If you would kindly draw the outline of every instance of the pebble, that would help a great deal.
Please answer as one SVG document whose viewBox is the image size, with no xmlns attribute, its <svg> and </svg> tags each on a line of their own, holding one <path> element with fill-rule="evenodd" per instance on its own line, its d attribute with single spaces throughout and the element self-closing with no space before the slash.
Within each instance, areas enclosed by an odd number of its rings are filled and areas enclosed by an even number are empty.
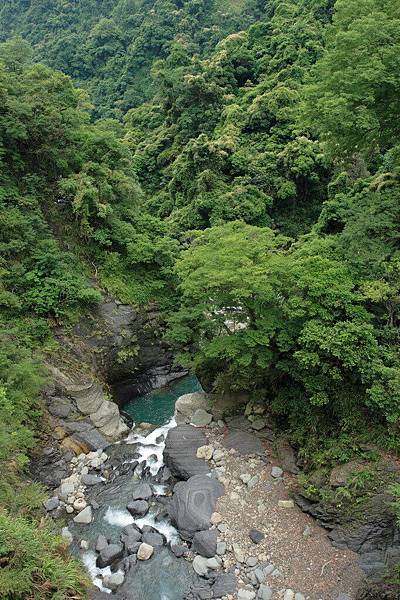
<svg viewBox="0 0 400 600">
<path fill-rule="evenodd" d="M 45 509 L 49 512 L 55 509 L 59 506 L 60 502 L 58 497 L 57 496 L 53 496 L 55 497 L 50 498 L 43 503 Z"/>
<path fill-rule="evenodd" d="M 245 559 L 243 550 L 241 549 L 239 545 L 235 544 L 233 544 L 233 551 L 236 559 L 239 563 L 243 563 Z"/>
<path fill-rule="evenodd" d="M 78 511 L 82 511 L 87 506 L 87 502 L 83 499 L 85 498 L 78 498 L 74 501 L 73 505 L 74 509 Z"/>
<path fill-rule="evenodd" d="M 251 556 L 247 558 L 246 563 L 249 567 L 255 567 L 257 564 L 258 563 L 257 558 Z"/>
<path fill-rule="evenodd" d="M 212 457 L 215 462 L 220 462 L 224 457 L 224 452 L 222 449 L 218 448 L 214 450 L 213 455 Z"/>
<path fill-rule="evenodd" d="M 219 569 L 221 565 L 221 559 L 220 559 L 217 557 L 213 557 L 208 559 L 207 560 L 207 567 L 213 569 Z"/>
<path fill-rule="evenodd" d="M 295 596 L 295 595 L 292 589 L 287 589 L 284 594 L 283 599 L 284 600 L 294 600 Z"/>
<path fill-rule="evenodd" d="M 237 595 L 238 600 L 253 600 L 255 597 L 256 599 L 256 594 L 254 591 L 242 589 L 238 591 L 238 597 Z"/>
<path fill-rule="evenodd" d="M 258 475 L 256 475 L 252 477 L 247 483 L 248 488 L 251 489 L 255 487 L 259 481 L 259 479 Z"/>
<path fill-rule="evenodd" d="M 225 554 L 226 552 L 226 543 L 222 541 L 217 543 L 217 554 L 221 556 Z"/>
<path fill-rule="evenodd" d="M 72 514 L 74 511 L 74 510 L 73 506 L 69 505 L 68 504 L 65 508 L 65 509 L 68 514 Z"/>
<path fill-rule="evenodd" d="M 261 600 L 271 600 L 273 594 L 273 590 L 268 586 L 261 584 L 258 591 L 258 598 Z"/>
<path fill-rule="evenodd" d="M 305 600 L 305 596 L 301 593 L 296 593 L 294 599 L 295 600 Z"/>
<path fill-rule="evenodd" d="M 203 445 L 205 446 L 200 446 L 197 450 L 196 454 L 197 458 L 208 460 L 212 459 L 213 453 L 213 447 L 209 445 Z"/>
<path fill-rule="evenodd" d="M 303 531 L 303 537 L 308 537 L 312 536 L 312 530 L 310 526 L 308 524 Z"/>
<path fill-rule="evenodd" d="M 80 544 L 80 548 L 83 550 L 88 550 L 89 548 L 89 543 L 85 540 L 81 540 Z"/>
<path fill-rule="evenodd" d="M 280 467 L 274 466 L 273 466 L 271 470 L 271 473 L 272 477 L 277 478 L 281 478 L 283 475 L 283 471 Z"/>
<path fill-rule="evenodd" d="M 278 502 L 278 506 L 281 508 L 294 508 L 294 501 L 292 500 L 279 500 Z"/>
<path fill-rule="evenodd" d="M 272 564 L 268 564 L 263 570 L 265 577 L 267 577 L 272 574 L 275 570 L 275 566 Z"/>
<path fill-rule="evenodd" d="M 265 578 L 266 577 L 264 572 L 261 568 L 257 568 L 256 570 L 255 568 L 254 574 L 259 584 L 261 584 L 264 582 Z"/>
<path fill-rule="evenodd" d="M 197 555 L 194 559 L 192 565 L 193 568 L 196 573 L 200 576 L 206 576 L 208 572 L 208 568 L 207 563 L 208 563 L 208 559 L 199 555 Z"/>
<path fill-rule="evenodd" d="M 251 479 L 252 478 L 250 474 L 248 473 L 243 473 L 245 474 L 241 474 L 240 477 L 241 481 L 245 484 L 249 484 L 248 483 Z"/>
<path fill-rule="evenodd" d="M 228 528 L 226 524 L 222 523 L 217 526 L 218 530 L 222 533 L 226 533 L 228 530 Z"/>
<path fill-rule="evenodd" d="M 251 529 L 249 532 L 249 536 L 252 542 L 256 544 L 258 544 L 262 542 L 265 537 L 265 534 L 262 532 L 256 529 Z"/>
<path fill-rule="evenodd" d="M 214 525 L 219 525 L 222 521 L 223 519 L 221 514 L 217 512 L 213 512 L 211 516 L 211 523 Z"/>
</svg>

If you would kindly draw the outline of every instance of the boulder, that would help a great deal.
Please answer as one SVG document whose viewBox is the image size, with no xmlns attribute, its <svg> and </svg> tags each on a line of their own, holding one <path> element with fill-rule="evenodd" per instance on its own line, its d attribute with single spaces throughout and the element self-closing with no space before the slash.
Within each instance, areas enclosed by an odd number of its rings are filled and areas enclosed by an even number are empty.
<svg viewBox="0 0 400 600">
<path fill-rule="evenodd" d="M 184 482 L 180 482 L 175 485 L 173 497 L 168 507 L 168 511 L 172 521 L 177 527 L 184 539 L 192 539 L 195 533 L 210 528 L 211 524 L 211 516 L 215 509 L 216 501 L 224 492 L 224 486 L 219 482 L 205 475 L 195 475 Z"/>
<path fill-rule="evenodd" d="M 124 574 L 120 572 L 115 572 L 117 573 L 112 573 L 109 575 L 105 575 L 103 578 L 103 585 L 109 589 L 114 590 L 124 582 Z"/>
<path fill-rule="evenodd" d="M 212 587 L 213 595 L 214 598 L 219 598 L 224 596 L 233 595 L 236 593 L 237 586 L 236 582 L 236 578 L 234 573 L 226 572 L 228 573 L 222 573 L 217 576 Z"/>
<path fill-rule="evenodd" d="M 161 546 L 163 545 L 165 540 L 163 536 L 159 533 L 155 532 L 147 532 L 149 533 L 144 533 L 142 537 L 144 543 L 154 547 Z"/>
<path fill-rule="evenodd" d="M 197 458 L 196 454 L 199 447 L 206 445 L 207 439 L 202 431 L 190 425 L 180 425 L 169 430 L 166 438 L 164 452 L 164 460 L 173 475 L 179 479 L 186 480 L 195 475 L 202 474 L 210 472 L 209 466 L 201 459 Z"/>
<path fill-rule="evenodd" d="M 192 550 L 198 554 L 204 557 L 209 558 L 214 557 L 217 551 L 217 529 L 207 530 L 196 532 L 193 537 L 192 546 Z"/>
<path fill-rule="evenodd" d="M 112 543 L 114 544 L 109 544 L 104 548 L 100 552 L 98 557 L 96 563 L 99 568 L 103 568 L 112 565 L 116 560 L 120 559 L 123 555 L 123 548 L 122 544 L 118 544 Z"/>
<path fill-rule="evenodd" d="M 92 520 L 92 510 L 91 506 L 87 506 L 73 518 L 74 522 L 80 524 L 90 524 Z"/>
<path fill-rule="evenodd" d="M 139 500 L 131 502 L 127 505 L 127 510 L 134 516 L 142 516 L 146 515 L 149 509 L 149 503 L 144 500 Z"/>
<path fill-rule="evenodd" d="M 204 427 L 210 424 L 212 420 L 212 414 L 209 413 L 205 410 L 200 408 L 196 410 L 191 419 L 191 424 L 197 427 Z"/>
<path fill-rule="evenodd" d="M 209 407 L 209 401 L 205 392 L 194 392 L 179 397 L 175 404 L 175 419 L 178 424 L 190 423 L 193 415 L 199 409 L 207 410 Z"/>
<path fill-rule="evenodd" d="M 223 441 L 224 446 L 228 449 L 234 449 L 238 452 L 243 455 L 254 454 L 263 454 L 264 450 L 261 441 L 253 434 L 244 431 L 238 430 L 233 430 L 227 434 Z"/>
<path fill-rule="evenodd" d="M 151 498 L 153 494 L 151 486 L 147 483 L 138 483 L 134 488 L 132 494 L 132 498 L 134 501 L 137 500 L 147 500 Z"/>
<path fill-rule="evenodd" d="M 108 541 L 104 535 L 100 534 L 99 534 L 96 541 L 96 545 L 95 548 L 97 552 L 101 552 L 102 550 L 108 546 Z"/>
<path fill-rule="evenodd" d="M 154 552 L 154 548 L 150 545 L 145 543 L 141 543 L 138 550 L 137 554 L 137 558 L 138 560 L 145 561 L 150 559 Z"/>
<path fill-rule="evenodd" d="M 194 559 L 192 565 L 195 572 L 200 576 L 206 576 L 208 572 L 207 559 L 202 556 L 197 555 Z"/>
</svg>

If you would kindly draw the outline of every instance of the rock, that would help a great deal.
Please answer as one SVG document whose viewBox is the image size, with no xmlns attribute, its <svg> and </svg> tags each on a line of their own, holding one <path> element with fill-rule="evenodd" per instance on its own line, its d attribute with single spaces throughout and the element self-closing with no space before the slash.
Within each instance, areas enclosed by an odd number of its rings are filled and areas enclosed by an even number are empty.
<svg viewBox="0 0 400 600">
<path fill-rule="evenodd" d="M 312 530 L 310 526 L 308 525 L 304 528 L 302 536 L 306 538 L 308 537 L 311 537 L 312 533 Z"/>
<path fill-rule="evenodd" d="M 223 556 L 226 552 L 227 547 L 225 542 L 222 541 L 217 543 L 217 554 L 221 556 Z"/>
<path fill-rule="evenodd" d="M 272 574 L 275 570 L 275 566 L 272 564 L 267 564 L 269 565 L 265 566 L 263 570 L 265 577 L 267 577 Z"/>
<path fill-rule="evenodd" d="M 196 427 L 204 427 L 210 424 L 212 420 L 212 415 L 205 410 L 201 408 L 200 408 L 196 410 L 192 416 L 191 420 L 191 424 L 195 426 Z"/>
<path fill-rule="evenodd" d="M 220 448 L 216 448 L 213 452 L 212 459 L 217 463 L 223 460 L 225 455 L 224 451 Z"/>
<path fill-rule="evenodd" d="M 259 567 L 260 568 L 255 569 L 254 574 L 258 583 L 260 584 L 264 582 L 265 578 L 265 574 L 263 570 Z"/>
<path fill-rule="evenodd" d="M 212 587 L 213 595 L 214 598 L 221 598 L 221 597 L 235 594 L 236 590 L 236 576 L 232 573 L 228 572 L 226 573 L 220 573 L 215 579 L 215 581 Z"/>
<path fill-rule="evenodd" d="M 299 473 L 299 469 L 296 464 L 296 457 L 293 449 L 290 445 L 286 439 L 282 438 L 277 442 L 276 449 L 276 453 L 280 464 L 283 470 L 290 473 L 295 474 Z"/>
<path fill-rule="evenodd" d="M 47 396 L 47 405 L 49 413 L 52 415 L 63 419 L 68 417 L 72 413 L 73 409 L 71 402 L 66 398 L 55 397 L 53 396 Z"/>
<path fill-rule="evenodd" d="M 68 527 L 63 527 L 61 531 L 61 535 L 65 541 L 68 545 L 72 543 L 73 541 L 73 537 Z"/>
<path fill-rule="evenodd" d="M 338 597 L 337 596 L 336 600 L 351 600 L 351 599 L 349 595 L 345 593 L 340 593 Z"/>
<path fill-rule="evenodd" d="M 81 540 L 80 544 L 80 548 L 83 550 L 88 550 L 89 548 L 89 543 L 85 540 Z"/>
<path fill-rule="evenodd" d="M 253 600 L 255 597 L 256 599 L 256 594 L 254 591 L 242 589 L 238 591 L 237 599 L 240 600 Z"/>
<path fill-rule="evenodd" d="M 265 428 L 266 426 L 266 422 L 264 419 L 260 418 L 256 418 L 252 423 L 251 426 L 253 430 L 259 431 Z"/>
<path fill-rule="evenodd" d="M 217 557 L 213 556 L 215 557 L 208 558 L 207 561 L 207 567 L 214 570 L 219 569 L 221 566 L 222 560 Z"/>
<path fill-rule="evenodd" d="M 271 600 L 273 594 L 273 590 L 268 586 L 263 584 L 261 584 L 258 591 L 257 597 L 261 600 Z"/>
<path fill-rule="evenodd" d="M 108 542 L 105 536 L 101 534 L 99 534 L 97 538 L 95 548 L 97 552 L 101 552 L 102 550 L 108 546 Z"/>
<path fill-rule="evenodd" d="M 284 594 L 283 599 L 284 600 L 294 600 L 295 595 L 293 591 L 291 589 L 287 589 Z"/>
<path fill-rule="evenodd" d="M 81 478 L 81 481 L 83 485 L 87 486 L 91 486 L 96 485 L 100 483 L 102 483 L 102 479 L 99 477 L 95 475 L 91 474 L 83 474 Z"/>
<path fill-rule="evenodd" d="M 197 553 L 204 557 L 210 558 L 215 556 L 217 549 L 217 530 L 208 530 L 196 532 L 194 535 L 192 543 L 192 551 Z"/>
<path fill-rule="evenodd" d="M 223 518 L 221 514 L 217 512 L 213 512 L 211 516 L 211 524 L 214 525 L 218 525 L 222 522 Z"/>
<path fill-rule="evenodd" d="M 164 538 L 161 534 L 154 532 L 147 532 L 149 533 L 144 533 L 142 537 L 143 543 L 145 543 L 151 546 L 156 547 L 162 546 L 164 543 Z"/>
<path fill-rule="evenodd" d="M 212 459 L 213 453 L 213 447 L 209 445 L 205 445 L 198 448 L 196 454 L 197 458 L 208 460 Z"/>
<path fill-rule="evenodd" d="M 233 430 L 224 438 L 223 442 L 224 446 L 228 449 L 234 449 L 238 452 L 243 455 L 254 454 L 264 454 L 263 446 L 259 438 L 258 438 L 253 434 L 238 430 Z"/>
<path fill-rule="evenodd" d="M 146 543 L 141 543 L 138 550 L 137 555 L 138 560 L 145 561 L 149 560 L 153 554 L 154 552 L 154 548 L 150 545 Z"/>
<path fill-rule="evenodd" d="M 258 544 L 262 542 L 265 537 L 265 534 L 262 532 L 256 529 L 251 529 L 249 532 L 249 536 L 252 542 L 256 544 Z"/>
<path fill-rule="evenodd" d="M 186 547 L 182 545 L 172 544 L 171 546 L 171 550 L 174 555 L 178 558 L 180 558 L 184 555 L 187 550 L 187 548 Z"/>
<path fill-rule="evenodd" d="M 296 593 L 294 597 L 294 600 L 306 600 L 304 595 L 301 593 Z"/>
<path fill-rule="evenodd" d="M 149 503 L 144 500 L 138 500 L 129 503 L 126 508 L 133 516 L 142 516 L 146 515 L 149 509 Z"/>
<path fill-rule="evenodd" d="M 173 496 L 168 508 L 168 511 L 172 521 L 177 527 L 184 539 L 191 539 L 197 531 L 208 529 L 211 525 L 211 516 L 215 508 L 216 501 L 224 492 L 224 487 L 217 481 L 205 475 L 196 475 L 185 482 L 180 482 L 175 485 Z"/>
<path fill-rule="evenodd" d="M 100 552 L 98 557 L 96 563 L 99 568 L 103 568 L 111 565 L 117 560 L 123 556 L 123 548 L 122 544 L 118 544 L 112 543 L 114 544 L 109 544 L 104 548 Z"/>
<path fill-rule="evenodd" d="M 271 472 L 272 477 L 277 478 L 281 478 L 283 475 L 283 471 L 280 467 L 274 466 L 273 465 Z"/>
<path fill-rule="evenodd" d="M 195 456 L 199 447 L 206 445 L 207 439 L 203 432 L 190 425 L 180 425 L 169 430 L 166 438 L 164 452 L 163 454 L 165 463 L 173 475 L 179 479 L 186 480 L 195 475 L 209 473 L 210 470 L 208 464 Z"/>
<path fill-rule="evenodd" d="M 250 567 L 255 567 L 257 565 L 257 561 L 258 562 L 256 557 L 251 556 L 246 559 L 246 565 Z"/>
<path fill-rule="evenodd" d="M 292 500 L 279 500 L 278 502 L 278 506 L 281 508 L 294 508 L 294 501 Z"/>
<path fill-rule="evenodd" d="M 147 500 L 152 497 L 153 494 L 152 489 L 150 485 L 146 483 L 138 483 L 133 490 L 132 494 L 132 498 L 134 501 L 137 500 Z"/>
<path fill-rule="evenodd" d="M 195 572 L 200 576 L 206 576 L 208 572 L 207 560 L 206 558 L 202 556 L 196 555 L 193 561 L 192 565 Z"/>
<path fill-rule="evenodd" d="M 244 563 L 245 559 L 244 552 L 242 548 L 237 544 L 233 544 L 232 548 L 237 562 Z"/>
<path fill-rule="evenodd" d="M 83 524 L 87 524 L 91 523 L 92 519 L 92 511 L 91 506 L 86 506 L 83 510 L 76 515 L 73 519 L 75 523 Z"/>
<path fill-rule="evenodd" d="M 132 554 L 136 552 L 138 548 L 138 542 L 140 546 L 140 542 L 142 538 L 142 534 L 140 530 L 134 525 L 129 525 L 123 528 L 120 539 L 124 546 L 128 554 Z"/>
<path fill-rule="evenodd" d="M 252 477 L 251 478 L 247 483 L 247 487 L 250 489 L 254 488 L 258 483 L 259 481 L 259 477 L 256 475 Z"/>
<path fill-rule="evenodd" d="M 67 514 L 71 514 L 75 511 L 74 510 L 73 506 L 67 505 L 65 508 L 65 509 L 67 513 Z"/>
<path fill-rule="evenodd" d="M 241 481 L 246 485 L 251 479 L 251 475 L 248 473 L 243 473 L 245 474 L 241 474 L 240 477 Z"/>
<path fill-rule="evenodd" d="M 365 464 L 357 461 L 353 461 L 334 467 L 331 472 L 329 480 L 330 485 L 335 488 L 345 486 L 354 473 L 360 470 L 365 467 Z"/>
<path fill-rule="evenodd" d="M 58 496 L 53 496 L 55 497 L 50 498 L 44 502 L 43 501 L 43 505 L 46 511 L 49 512 L 57 508 L 59 508 L 58 507 L 60 503 Z"/>
<path fill-rule="evenodd" d="M 73 506 L 76 511 L 83 511 L 83 510 L 87 505 L 87 503 L 84 498 L 79 497 L 73 502 Z"/>
<path fill-rule="evenodd" d="M 209 401 L 205 392 L 194 392 L 179 397 L 175 404 L 175 419 L 177 424 L 190 423 L 191 420 L 196 410 L 201 409 L 207 410 L 209 406 Z"/>
<path fill-rule="evenodd" d="M 105 575 L 103 578 L 103 585 L 109 589 L 114 590 L 124 582 L 124 574 L 120 572 L 116 572 L 109 575 Z"/>
<path fill-rule="evenodd" d="M 75 485 L 72 483 L 62 483 L 60 487 L 60 491 L 59 495 L 61 499 L 66 500 L 69 495 L 73 493 L 75 489 Z"/>
</svg>

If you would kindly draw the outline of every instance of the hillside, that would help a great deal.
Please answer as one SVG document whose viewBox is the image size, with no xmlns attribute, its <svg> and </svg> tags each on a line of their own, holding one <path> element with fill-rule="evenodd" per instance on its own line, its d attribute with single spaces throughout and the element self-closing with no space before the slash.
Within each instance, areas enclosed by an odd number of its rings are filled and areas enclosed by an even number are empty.
<svg viewBox="0 0 400 600">
<path fill-rule="evenodd" d="M 0 569 L 0 581 L 11 600 L 54 597 L 42 582 L 57 579 L 67 564 L 71 578 L 57 598 L 85 597 L 85 583 L 78 565 L 59 553 L 46 527 L 36 541 L 34 524 L 40 519 L 43 490 L 25 479 L 30 455 L 39 442 L 47 412 L 40 393 L 49 376 L 45 366 L 82 317 L 95 310 L 107 294 L 143 314 L 157 315 L 156 337 L 174 353 L 177 364 L 196 372 L 204 388 L 217 396 L 241 394 L 264 404 L 275 423 L 298 451 L 305 474 L 356 459 L 366 460 L 399 450 L 400 394 L 399 318 L 400 260 L 399 228 L 400 218 L 400 5 L 394 0 L 243 0 L 150 0 L 86 1 L 5 0 L 0 9 L 0 76 L 1 82 L 0 153 L 0 401 L 0 565 L 22 538 L 31 537 L 40 566 L 49 555 L 55 562 L 49 573 L 40 572 L 38 592 L 35 565 L 22 577 L 24 557 L 18 556 L 8 569 Z M 400 486 L 390 487 L 391 500 L 398 513 Z"/>
</svg>

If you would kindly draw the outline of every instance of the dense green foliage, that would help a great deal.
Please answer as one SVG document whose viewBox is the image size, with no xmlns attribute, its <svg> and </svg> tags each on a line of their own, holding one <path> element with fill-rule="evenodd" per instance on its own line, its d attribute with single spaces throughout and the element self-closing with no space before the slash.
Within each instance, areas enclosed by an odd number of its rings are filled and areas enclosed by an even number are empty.
<svg viewBox="0 0 400 600">
<path fill-rule="evenodd" d="M 157 303 L 169 325 L 167 337 L 182 362 L 194 368 L 217 393 L 238 390 L 263 399 L 306 458 L 330 461 L 347 460 L 372 440 L 398 450 L 400 411 L 399 315 L 400 294 L 400 144 L 400 6 L 395 0 L 276 0 L 228 0 L 4 1 L 0 7 L 0 164 L 0 464 L 2 475 L 0 482 L 0 561 L 28 530 L 32 532 L 30 559 L 19 553 L 5 575 L 13 585 L 13 569 L 26 573 L 7 594 L 9 599 L 25 598 L 28 590 L 48 579 L 61 598 L 68 598 L 70 587 L 59 587 L 59 542 L 50 543 L 46 530 L 36 535 L 32 526 L 42 499 L 40 488 L 24 484 L 23 475 L 41 423 L 40 389 L 46 376 L 42 359 L 53 345 L 52 324 L 66 324 L 98 301 L 100 287 L 133 304 Z M 73 564 L 68 569 L 77 595 L 79 575 Z M 15 525 L 4 510 L 19 515 Z"/>
</svg>

